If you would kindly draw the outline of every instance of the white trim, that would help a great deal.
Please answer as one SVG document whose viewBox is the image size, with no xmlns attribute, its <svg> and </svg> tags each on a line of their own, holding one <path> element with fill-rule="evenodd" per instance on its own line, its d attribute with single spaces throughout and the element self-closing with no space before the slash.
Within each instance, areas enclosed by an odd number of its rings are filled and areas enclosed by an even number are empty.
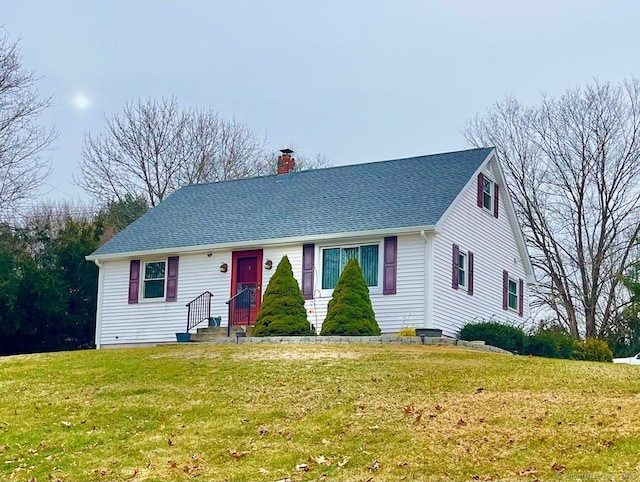
<svg viewBox="0 0 640 482">
<path fill-rule="evenodd" d="M 433 291 L 434 285 L 434 273 L 435 269 L 434 262 L 434 242 L 436 234 L 435 232 L 424 233 L 426 231 L 421 231 L 421 235 L 425 242 L 425 252 L 424 269 L 425 273 L 424 288 L 424 319 L 423 326 L 426 328 L 434 328 L 433 317 L 433 313 L 434 295 Z"/>
<path fill-rule="evenodd" d="M 153 258 L 148 260 L 140 260 L 141 264 L 140 282 L 139 285 L 139 303 L 157 303 L 166 301 L 167 278 L 168 276 L 168 258 L 162 259 Z M 158 297 L 148 298 L 144 296 L 145 291 L 144 288 L 146 281 L 157 281 L 161 278 L 154 278 L 146 280 L 145 276 L 146 266 L 149 263 L 164 263 L 165 267 L 164 271 L 163 286 L 163 291 L 162 296 Z"/>
<path fill-rule="evenodd" d="M 468 269 L 468 256 L 467 251 L 463 251 L 460 249 L 458 249 L 458 290 L 468 291 L 469 270 Z M 464 267 L 462 270 L 460 267 L 460 259 L 462 256 L 464 259 Z M 464 273 L 462 285 L 460 282 L 460 274 L 461 270 Z"/>
<path fill-rule="evenodd" d="M 104 269 L 99 260 L 93 260 L 99 270 L 98 277 L 98 284 L 96 310 L 95 342 L 96 350 L 101 348 L 102 315 L 103 310 L 104 286 Z"/>
<path fill-rule="evenodd" d="M 508 277 L 507 292 L 507 306 L 508 310 L 519 314 L 520 298 L 523 295 L 520 292 L 520 280 L 509 275 Z M 509 303 L 510 292 L 509 289 L 509 282 L 514 282 L 516 289 L 516 307 L 512 308 Z"/>
<path fill-rule="evenodd" d="M 483 181 L 486 180 L 490 181 L 490 206 L 486 207 L 484 204 L 484 182 L 483 182 L 482 197 L 482 210 L 493 217 L 495 217 L 494 205 L 495 203 L 495 191 L 496 181 L 494 180 L 492 175 L 488 175 L 485 170 L 482 173 L 483 177 Z"/>
<path fill-rule="evenodd" d="M 436 225 L 414 226 L 376 230 L 322 234 L 284 238 L 267 239 L 229 243 L 200 245 L 180 247 L 170 247 L 151 250 L 144 250 L 96 255 L 89 255 L 84 258 L 89 261 L 124 259 L 136 259 L 142 257 L 149 257 L 162 254 L 167 256 L 201 252 L 205 253 L 217 250 L 236 250 L 241 247 L 243 250 L 260 249 L 266 246 L 272 246 L 305 243 L 303 244 L 315 243 L 326 240 L 345 239 L 364 237 L 383 237 L 389 235 L 395 235 L 417 233 L 422 231 L 431 232 L 436 230 Z"/>
</svg>

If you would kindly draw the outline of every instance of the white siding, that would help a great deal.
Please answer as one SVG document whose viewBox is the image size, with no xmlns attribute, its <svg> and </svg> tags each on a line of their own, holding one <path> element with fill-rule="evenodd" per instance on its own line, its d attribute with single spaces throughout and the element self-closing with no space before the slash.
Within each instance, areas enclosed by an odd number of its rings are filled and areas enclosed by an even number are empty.
<svg viewBox="0 0 640 482">
<path fill-rule="evenodd" d="M 529 295 L 524 266 L 503 204 L 504 196 L 508 195 L 504 186 L 500 186 L 499 218 L 495 218 L 492 213 L 477 207 L 477 185 L 474 179 L 454 206 L 442 225 L 440 233 L 436 234 L 434 249 L 433 326 L 442 329 L 446 335 L 455 335 L 461 326 L 468 322 L 492 319 L 505 322 L 512 321 L 520 323 L 529 317 Z M 454 243 L 459 245 L 461 251 L 474 253 L 474 293 L 471 297 L 465 289 L 452 289 L 452 247 Z M 524 280 L 524 311 L 522 319 L 515 310 L 503 310 L 503 270 L 507 270 L 512 277 Z"/>
<path fill-rule="evenodd" d="M 101 345 L 166 342 L 175 341 L 175 333 L 185 331 L 187 313 L 186 304 L 207 290 L 213 292 L 212 316 L 221 316 L 223 325 L 227 324 L 228 309 L 225 301 L 229 299 L 232 265 L 232 250 L 214 251 L 211 257 L 204 253 L 181 255 L 179 259 L 178 302 L 152 301 L 141 300 L 136 304 L 128 304 L 129 260 L 108 261 L 102 262 L 101 272 L 104 278 L 101 309 L 100 331 L 97 335 L 97 343 Z M 404 326 L 422 326 L 424 321 L 424 286 L 425 244 L 419 234 L 398 236 L 398 249 L 396 295 L 373 294 L 371 298 L 376 317 L 383 332 L 388 333 L 397 331 Z M 302 243 L 269 247 L 263 250 L 262 293 L 266 290 L 269 281 L 282 257 L 287 254 L 291 263 L 294 274 L 300 286 L 302 275 Z M 317 297 L 306 302 L 309 320 L 320 331 L 330 297 L 320 297 L 317 291 Z M 314 287 L 319 287 L 320 262 L 317 243 L 315 256 L 316 272 Z M 273 270 L 264 269 L 264 260 L 273 260 Z M 221 263 L 227 263 L 229 268 L 225 274 L 220 272 Z M 342 240 L 333 245 L 346 244 Z M 370 242 L 370 239 L 354 241 Z"/>
<path fill-rule="evenodd" d="M 179 256 L 178 297 L 177 302 L 154 301 L 141 300 L 136 304 L 128 304 L 129 260 L 107 261 L 101 263 L 104 279 L 102 297 L 102 318 L 100 321 L 101 331 L 98 342 L 102 345 L 175 341 L 175 333 L 185 331 L 187 313 L 186 304 L 207 290 L 213 292 L 212 315 L 225 315 L 226 311 L 224 301 L 228 300 L 230 272 L 220 274 L 219 267 L 222 262 L 231 263 L 231 253 L 216 253 L 209 257 L 204 253 Z M 154 260 L 162 259 L 156 256 Z"/>
</svg>

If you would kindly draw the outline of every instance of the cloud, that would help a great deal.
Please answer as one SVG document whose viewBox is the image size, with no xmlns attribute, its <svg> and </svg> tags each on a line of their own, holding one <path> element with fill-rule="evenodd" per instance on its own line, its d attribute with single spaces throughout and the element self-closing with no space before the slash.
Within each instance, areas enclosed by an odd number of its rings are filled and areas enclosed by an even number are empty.
<svg viewBox="0 0 640 482">
<path fill-rule="evenodd" d="M 71 104 L 76 110 L 80 111 L 84 111 L 88 109 L 93 105 L 93 101 L 89 95 L 82 91 L 78 91 L 72 96 L 70 100 Z"/>
</svg>

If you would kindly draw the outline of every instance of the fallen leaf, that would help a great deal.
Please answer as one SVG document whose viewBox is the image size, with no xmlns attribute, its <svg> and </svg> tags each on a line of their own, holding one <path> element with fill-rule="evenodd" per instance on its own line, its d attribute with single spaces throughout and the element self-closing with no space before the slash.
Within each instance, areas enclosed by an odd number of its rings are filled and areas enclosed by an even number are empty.
<svg viewBox="0 0 640 482">
<path fill-rule="evenodd" d="M 462 419 L 461 419 L 457 422 L 457 426 L 459 427 L 466 426 L 467 424 L 467 422 Z"/>
<path fill-rule="evenodd" d="M 403 408 L 403 412 L 408 415 L 412 414 L 414 411 L 415 410 L 413 406 L 406 406 Z"/>
<path fill-rule="evenodd" d="M 480 387 L 476 389 L 476 393 L 481 393 L 485 391 L 485 388 L 481 387 Z"/>
<path fill-rule="evenodd" d="M 379 469 L 380 467 L 380 461 L 376 460 L 375 460 L 366 468 L 369 470 L 374 471 Z"/>
<path fill-rule="evenodd" d="M 614 441 L 612 440 L 608 440 L 604 439 L 606 440 L 602 440 L 601 444 L 602 446 L 607 448 L 612 446 L 614 443 Z"/>
<path fill-rule="evenodd" d="M 264 475 L 268 474 L 270 472 L 267 469 L 263 468 L 259 468 L 258 472 Z"/>
<path fill-rule="evenodd" d="M 320 465 L 329 465 L 330 463 L 328 459 L 325 456 L 321 455 L 314 459 L 313 460 L 314 462 Z"/>
<path fill-rule="evenodd" d="M 324 445 L 328 445 L 331 443 L 328 440 L 324 439 L 320 442 Z"/>
<path fill-rule="evenodd" d="M 177 468 L 177 463 L 174 461 L 169 460 L 168 463 L 170 467 L 170 468 L 174 469 Z"/>
<path fill-rule="evenodd" d="M 299 464 L 296 466 L 296 470 L 299 471 L 307 472 L 310 470 L 310 466 L 307 464 L 306 464 L 302 463 L 304 464 Z"/>
<path fill-rule="evenodd" d="M 73 426 L 70 422 L 66 421 L 62 421 L 61 423 L 64 427 L 69 428 L 73 427 Z"/>
<path fill-rule="evenodd" d="M 561 465 L 555 462 L 554 462 L 551 468 L 557 472 L 559 473 L 563 473 L 566 471 L 566 467 L 565 465 Z"/>
<path fill-rule="evenodd" d="M 168 438 L 168 444 L 169 446 L 173 446 L 174 445 L 174 441 L 170 438 Z"/>
<path fill-rule="evenodd" d="M 344 466 L 348 463 L 349 459 L 350 458 L 344 458 L 343 461 L 339 462 L 338 461 L 337 467 L 340 468 Z"/>
<path fill-rule="evenodd" d="M 240 459 L 244 457 L 250 453 L 246 451 L 237 452 L 239 451 L 229 449 L 228 452 L 236 459 Z"/>
<path fill-rule="evenodd" d="M 369 428 L 368 426 L 369 430 L 376 430 L 380 428 L 379 425 L 375 424 L 377 425 L 369 426 Z"/>
<path fill-rule="evenodd" d="M 438 404 L 438 405 L 435 406 L 435 410 L 438 411 L 442 410 L 442 406 Z"/>
<path fill-rule="evenodd" d="M 517 472 L 519 476 L 523 476 L 535 474 L 537 473 L 537 469 L 534 467 L 529 467 L 528 469 L 524 469 Z"/>
</svg>

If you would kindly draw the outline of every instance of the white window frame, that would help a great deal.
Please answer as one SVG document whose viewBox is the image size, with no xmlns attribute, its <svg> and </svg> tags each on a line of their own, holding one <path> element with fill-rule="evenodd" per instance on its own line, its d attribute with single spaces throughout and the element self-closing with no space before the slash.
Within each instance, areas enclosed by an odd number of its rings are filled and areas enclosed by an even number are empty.
<svg viewBox="0 0 640 482">
<path fill-rule="evenodd" d="M 340 249 L 376 245 L 378 246 L 378 282 L 377 286 L 370 286 L 369 289 L 370 294 L 383 294 L 384 254 L 384 239 L 373 239 L 375 240 L 353 242 L 337 243 L 322 245 L 318 246 L 315 258 L 318 260 L 315 264 L 318 275 L 318 282 L 320 290 L 320 297 L 323 298 L 332 296 L 334 289 L 322 289 L 322 283 L 324 266 L 323 265 L 323 251 L 329 249 Z"/>
<path fill-rule="evenodd" d="M 166 292 L 167 287 L 168 265 L 168 258 L 163 259 L 159 259 L 141 260 L 141 272 L 140 276 L 139 299 L 142 302 L 148 303 L 161 302 L 166 300 L 167 293 Z M 147 280 L 145 277 L 146 269 L 146 265 L 153 263 L 164 263 L 165 268 L 163 282 L 163 292 L 162 296 L 153 298 L 145 298 L 145 281 L 156 281 L 161 279 L 159 278 L 154 278 Z"/>
<path fill-rule="evenodd" d="M 495 181 L 491 178 L 485 174 L 483 174 L 482 204 L 483 210 L 492 214 L 494 214 L 494 208 L 495 186 Z M 488 194 L 490 199 L 489 203 L 489 207 L 485 206 L 485 192 L 484 185 L 487 181 L 490 185 L 490 189 Z"/>
<path fill-rule="evenodd" d="M 466 291 L 468 288 L 469 273 L 468 264 L 468 256 L 466 252 L 459 250 L 458 255 L 458 288 Z M 461 261 L 464 260 L 464 267 L 460 267 L 462 266 Z M 461 279 L 460 274 L 461 272 L 465 274 L 463 276 Z"/>
<path fill-rule="evenodd" d="M 519 284 L 520 286 L 519 280 L 509 276 L 507 286 L 507 308 L 512 311 L 519 313 L 519 307 L 521 294 Z M 510 287 L 512 282 L 515 286 L 515 307 L 511 307 L 510 302 L 511 297 L 512 293 L 511 294 Z"/>
</svg>

